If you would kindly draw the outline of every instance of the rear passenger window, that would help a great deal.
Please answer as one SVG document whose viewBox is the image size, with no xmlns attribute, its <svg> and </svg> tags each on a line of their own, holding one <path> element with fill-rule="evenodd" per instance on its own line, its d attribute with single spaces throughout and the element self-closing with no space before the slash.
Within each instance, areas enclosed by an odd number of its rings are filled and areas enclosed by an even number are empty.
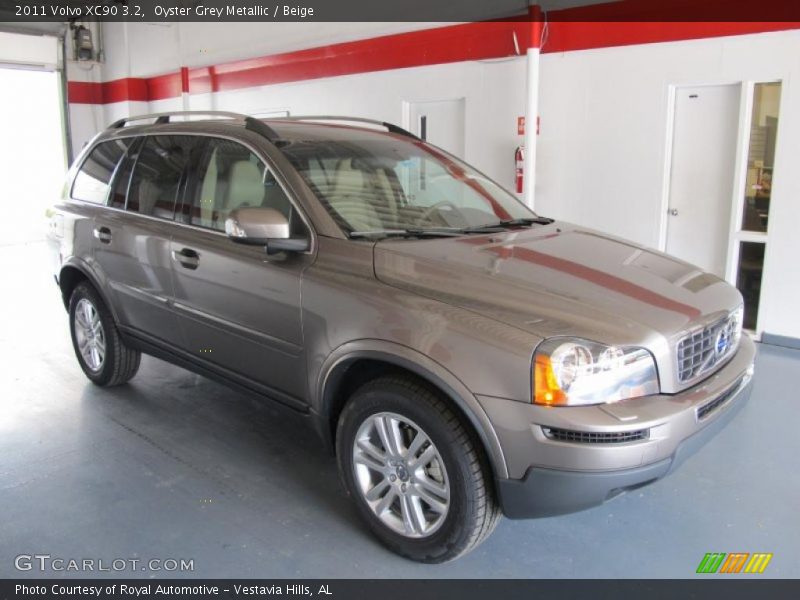
<svg viewBox="0 0 800 600">
<path fill-rule="evenodd" d="M 182 174 L 196 139 L 191 136 L 147 136 L 137 158 L 128 190 L 126 210 L 137 213 L 172 220 Z"/>
<path fill-rule="evenodd" d="M 97 204 L 105 204 L 108 193 L 109 185 L 116 166 L 125 154 L 132 140 L 128 138 L 103 142 L 97 145 L 91 152 L 81 166 L 75 178 L 72 189 L 72 197 L 76 199 Z"/>
<path fill-rule="evenodd" d="M 187 206 L 188 212 L 185 219 L 193 225 L 223 231 L 228 212 L 238 208 L 247 207 L 273 208 L 284 214 L 291 223 L 293 219 L 292 204 L 275 178 L 260 159 L 246 147 L 233 141 L 221 139 L 210 139 L 201 155 L 197 179 L 191 204 Z"/>
</svg>

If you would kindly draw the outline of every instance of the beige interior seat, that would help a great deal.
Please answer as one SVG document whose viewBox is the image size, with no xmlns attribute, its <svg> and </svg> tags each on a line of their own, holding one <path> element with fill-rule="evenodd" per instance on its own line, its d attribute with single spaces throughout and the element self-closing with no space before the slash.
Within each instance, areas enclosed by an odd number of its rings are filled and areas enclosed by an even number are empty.
<svg viewBox="0 0 800 600">
<path fill-rule="evenodd" d="M 234 162 L 230 169 L 229 181 L 225 206 L 227 212 L 243 207 L 261 207 L 264 199 L 265 189 L 261 169 L 255 164 L 247 160 Z"/>
<path fill-rule="evenodd" d="M 332 191 L 327 199 L 332 208 L 356 231 L 364 231 L 384 228 L 378 213 L 373 206 L 374 194 L 370 192 L 364 171 L 352 167 L 352 159 L 341 159 L 338 164 L 334 176 Z"/>
<path fill-rule="evenodd" d="M 162 188 L 155 182 L 148 178 L 141 178 L 138 183 L 137 188 L 138 211 L 140 214 L 153 215 L 158 202 L 163 194 Z"/>
<path fill-rule="evenodd" d="M 200 207 L 200 225 L 204 227 L 212 227 L 214 223 L 214 214 L 217 192 L 218 181 L 217 152 L 217 148 L 215 148 L 210 159 L 206 170 L 201 188 L 199 201 Z"/>
</svg>

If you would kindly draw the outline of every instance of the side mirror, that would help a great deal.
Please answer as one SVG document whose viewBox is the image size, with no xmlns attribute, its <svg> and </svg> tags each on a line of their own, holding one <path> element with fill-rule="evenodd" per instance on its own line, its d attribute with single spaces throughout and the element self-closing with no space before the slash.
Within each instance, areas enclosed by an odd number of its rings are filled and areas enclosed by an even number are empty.
<svg viewBox="0 0 800 600">
<path fill-rule="evenodd" d="M 309 238 L 292 238 L 290 234 L 290 225 L 288 219 L 279 211 L 269 208 L 245 207 L 231 211 L 225 222 L 225 232 L 232 241 L 245 244 L 266 246 L 267 254 L 274 254 L 282 251 L 295 252 L 303 252 L 309 249 Z"/>
</svg>

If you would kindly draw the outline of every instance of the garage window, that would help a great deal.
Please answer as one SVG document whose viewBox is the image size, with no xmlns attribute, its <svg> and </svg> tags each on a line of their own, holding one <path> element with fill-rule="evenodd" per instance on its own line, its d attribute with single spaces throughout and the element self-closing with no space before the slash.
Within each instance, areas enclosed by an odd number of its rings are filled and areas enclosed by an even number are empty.
<svg viewBox="0 0 800 600">
<path fill-rule="evenodd" d="M 130 144 L 130 139 L 119 139 L 98 144 L 91 152 L 83 163 L 74 180 L 72 191 L 72 198 L 96 204 L 105 204 L 111 179 L 118 164 L 127 151 Z"/>
</svg>

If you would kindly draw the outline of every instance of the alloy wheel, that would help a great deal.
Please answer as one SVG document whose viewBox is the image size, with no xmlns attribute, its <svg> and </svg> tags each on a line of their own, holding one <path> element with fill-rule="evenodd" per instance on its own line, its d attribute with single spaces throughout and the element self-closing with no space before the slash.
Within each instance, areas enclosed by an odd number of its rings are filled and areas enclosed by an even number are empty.
<svg viewBox="0 0 800 600">
<path fill-rule="evenodd" d="M 396 413 L 382 412 L 370 416 L 359 427 L 353 446 L 353 467 L 358 490 L 369 507 L 382 523 L 403 536 L 414 538 L 423 538 L 432 535 L 444 522 L 450 506 L 450 487 L 443 459 L 428 435 L 413 421 Z"/>
<path fill-rule="evenodd" d="M 88 368 L 95 372 L 100 371 L 103 367 L 106 351 L 106 343 L 105 334 L 98 310 L 91 301 L 85 298 L 81 298 L 75 307 L 74 320 L 75 337 L 78 350 Z"/>
</svg>

